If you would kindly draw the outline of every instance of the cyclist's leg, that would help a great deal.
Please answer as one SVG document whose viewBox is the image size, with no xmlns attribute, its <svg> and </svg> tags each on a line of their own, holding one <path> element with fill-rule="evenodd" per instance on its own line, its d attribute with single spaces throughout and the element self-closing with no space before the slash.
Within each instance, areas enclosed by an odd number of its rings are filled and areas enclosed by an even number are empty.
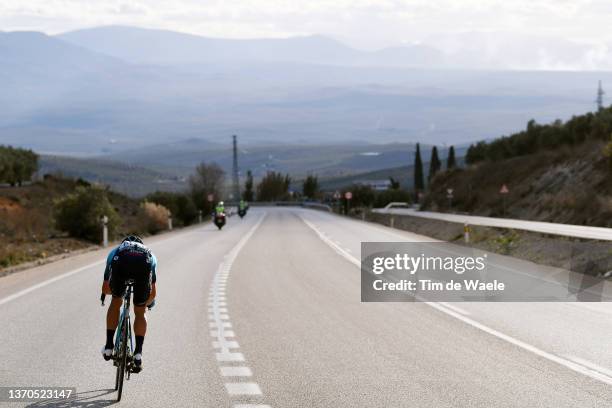
<svg viewBox="0 0 612 408">
<path fill-rule="evenodd" d="M 151 281 L 152 277 L 150 271 L 148 274 L 137 278 L 134 284 L 134 312 L 135 316 L 134 325 L 134 330 L 136 345 L 134 352 L 134 360 L 135 366 L 139 369 L 142 365 L 142 349 L 147 328 L 146 311 L 146 306 L 152 293 L 152 286 Z"/>
<path fill-rule="evenodd" d="M 134 333 L 137 338 L 140 336 L 144 337 L 146 334 L 147 325 L 146 312 L 146 305 L 140 306 L 134 306 L 134 312 L 135 316 L 134 325 Z M 139 348 L 137 343 L 136 350 L 140 349 Z"/>
<path fill-rule="evenodd" d="M 122 277 L 118 272 L 113 277 L 111 274 L 110 283 L 112 298 L 107 312 L 106 321 L 106 342 L 105 349 L 108 350 L 113 348 L 114 342 L 114 334 L 118 324 L 122 302 L 122 298 L 125 293 L 126 289 L 125 283 Z"/>
<path fill-rule="evenodd" d="M 107 330 L 111 330 L 114 332 L 118 324 L 120 312 L 122 304 L 122 298 L 113 296 L 107 312 Z"/>
</svg>

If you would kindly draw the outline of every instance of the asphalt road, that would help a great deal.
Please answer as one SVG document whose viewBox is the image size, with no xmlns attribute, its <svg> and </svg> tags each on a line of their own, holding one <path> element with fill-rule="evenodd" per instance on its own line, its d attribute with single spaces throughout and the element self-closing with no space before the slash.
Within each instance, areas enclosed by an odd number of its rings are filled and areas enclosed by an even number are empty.
<svg viewBox="0 0 612 408">
<path fill-rule="evenodd" d="M 211 225 L 165 234 L 147 242 L 158 257 L 158 305 L 149 315 L 149 329 L 144 347 L 145 370 L 127 382 L 120 406 L 139 407 L 612 407 L 612 312 L 608 304 L 549 303 L 360 303 L 360 241 L 425 241 L 429 238 L 376 225 L 347 219 L 312 210 L 269 208 L 253 208 L 244 220 L 232 216 L 223 232 L 216 231 Z M 114 368 L 98 355 L 104 341 L 104 310 L 98 302 L 105 251 L 97 251 L 0 278 L 0 387 L 51 386 L 77 387 L 76 400 L 59 403 L 0 403 L 4 406 L 104 407 L 114 404 Z M 494 261 L 510 272 L 550 276 L 550 272 L 511 258 L 499 257 Z"/>
</svg>

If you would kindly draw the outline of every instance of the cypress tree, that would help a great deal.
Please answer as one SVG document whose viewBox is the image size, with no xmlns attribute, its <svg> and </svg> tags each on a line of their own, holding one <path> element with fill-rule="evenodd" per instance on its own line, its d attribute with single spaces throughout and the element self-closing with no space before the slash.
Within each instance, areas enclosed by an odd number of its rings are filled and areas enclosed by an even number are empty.
<svg viewBox="0 0 612 408">
<path fill-rule="evenodd" d="M 416 149 L 414 167 L 414 188 L 416 193 L 424 190 L 423 166 L 421 156 L 419 143 L 416 144 Z"/>
<path fill-rule="evenodd" d="M 428 181 L 432 181 L 431 180 L 440 169 L 441 167 L 441 163 L 439 159 L 438 154 L 437 148 L 435 145 L 432 150 L 429 172 L 428 177 Z"/>
<path fill-rule="evenodd" d="M 447 171 L 456 167 L 456 162 L 454 146 L 450 146 L 449 153 L 448 151 L 447 166 Z"/>
</svg>

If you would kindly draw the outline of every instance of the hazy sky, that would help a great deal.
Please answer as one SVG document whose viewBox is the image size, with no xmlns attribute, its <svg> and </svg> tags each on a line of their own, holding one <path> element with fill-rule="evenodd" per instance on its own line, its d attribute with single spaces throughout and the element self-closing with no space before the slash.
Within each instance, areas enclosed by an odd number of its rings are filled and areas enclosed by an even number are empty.
<svg viewBox="0 0 612 408">
<path fill-rule="evenodd" d="M 598 44 L 612 41 L 612 31 L 608 27 L 612 12 L 612 1 L 608 0 L 337 0 L 331 1 L 311 0 L 305 1 L 287 0 L 17 0 L 0 0 L 0 30 L 35 30 L 53 33 L 99 25 L 117 24 L 169 29 L 210 36 L 235 38 L 274 37 L 316 33 L 332 36 L 359 48 L 376 48 L 426 40 L 429 36 L 475 31 L 497 31 L 522 35 L 533 35 Z"/>
</svg>

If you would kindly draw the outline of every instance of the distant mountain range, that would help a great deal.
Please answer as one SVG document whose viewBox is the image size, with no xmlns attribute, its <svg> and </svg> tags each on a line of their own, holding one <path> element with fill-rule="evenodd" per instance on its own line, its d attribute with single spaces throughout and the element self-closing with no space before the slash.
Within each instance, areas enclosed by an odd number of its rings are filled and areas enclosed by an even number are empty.
<svg viewBox="0 0 612 408">
<path fill-rule="evenodd" d="M 227 62 L 242 63 L 299 63 L 350 66 L 357 65 L 372 66 L 419 67 L 433 67 L 444 62 L 444 55 L 434 48 L 419 45 L 391 48 L 373 52 L 358 51 L 330 38 L 318 35 L 278 39 L 257 39 L 243 40 L 210 38 L 162 30 L 149 30 L 120 26 L 110 26 L 74 31 L 59 35 L 58 38 L 76 45 L 137 64 L 171 65 L 204 64 Z"/>
<path fill-rule="evenodd" d="M 355 50 L 329 38 L 316 36 L 263 40 L 231 40 L 207 38 L 165 31 L 112 26 L 77 31 L 55 36 L 32 32 L 0 33 L 0 80 L 3 86 L 0 98 L 0 143 L 31 147 L 44 152 L 87 156 L 98 155 L 120 156 L 128 160 L 124 152 L 145 152 L 151 146 L 192 140 L 227 146 L 230 134 L 239 134 L 242 145 L 296 144 L 301 145 L 405 142 L 403 143 L 456 144 L 498 136 L 523 128 L 528 120 L 548 121 L 591 110 L 598 79 L 612 84 L 612 74 L 607 72 L 544 72 L 467 70 L 464 63 L 452 63 L 468 55 L 478 65 L 474 50 L 450 54 L 425 45 L 400 47 L 371 52 Z"/>
</svg>

